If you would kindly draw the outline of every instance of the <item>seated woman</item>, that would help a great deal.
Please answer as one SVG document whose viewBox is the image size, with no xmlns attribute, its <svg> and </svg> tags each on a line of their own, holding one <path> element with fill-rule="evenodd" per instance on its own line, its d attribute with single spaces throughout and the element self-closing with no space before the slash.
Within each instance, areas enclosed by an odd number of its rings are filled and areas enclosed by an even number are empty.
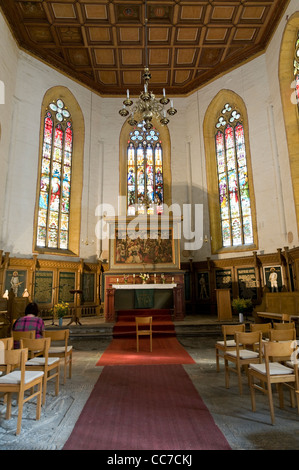
<svg viewBox="0 0 299 470">
<path fill-rule="evenodd" d="M 43 332 L 45 328 L 44 322 L 42 318 L 38 317 L 39 311 L 38 305 L 35 303 L 29 303 L 26 307 L 24 316 L 17 319 L 13 326 L 13 331 L 35 331 L 35 338 L 43 338 Z M 18 344 L 15 344 L 14 348 L 18 347 Z"/>
</svg>

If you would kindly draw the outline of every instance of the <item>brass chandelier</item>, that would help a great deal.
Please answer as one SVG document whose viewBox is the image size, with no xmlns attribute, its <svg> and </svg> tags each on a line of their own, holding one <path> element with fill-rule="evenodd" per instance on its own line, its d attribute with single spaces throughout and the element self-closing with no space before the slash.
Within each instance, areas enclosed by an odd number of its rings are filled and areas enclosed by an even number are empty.
<svg viewBox="0 0 299 470">
<path fill-rule="evenodd" d="M 148 21 L 147 14 L 147 3 L 145 0 L 145 23 L 144 27 L 145 41 L 145 63 L 144 72 L 142 77 L 144 82 L 144 88 L 141 92 L 138 99 L 135 103 L 130 99 L 129 90 L 127 90 L 127 97 L 123 102 L 123 106 L 119 113 L 122 117 L 126 117 L 130 114 L 128 121 L 131 126 L 133 127 L 140 123 L 142 123 L 146 130 L 152 129 L 153 125 L 151 121 L 153 117 L 160 121 L 161 125 L 167 125 L 169 122 L 167 115 L 172 116 L 178 112 L 173 106 L 173 100 L 170 100 L 166 97 L 165 88 L 163 90 L 163 96 L 158 101 L 153 92 L 149 91 L 149 83 L 151 76 L 148 64 L 147 35 L 147 25 Z M 170 103 L 170 107 L 166 110 L 166 106 Z"/>
</svg>

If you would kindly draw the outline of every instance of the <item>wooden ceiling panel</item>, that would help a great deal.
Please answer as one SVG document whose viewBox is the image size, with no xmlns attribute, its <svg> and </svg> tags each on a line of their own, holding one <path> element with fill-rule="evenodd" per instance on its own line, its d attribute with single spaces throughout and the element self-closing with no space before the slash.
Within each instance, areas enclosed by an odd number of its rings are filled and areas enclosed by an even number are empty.
<svg viewBox="0 0 299 470">
<path fill-rule="evenodd" d="M 161 93 L 161 86 L 167 89 L 167 95 L 186 95 L 223 73 L 264 51 L 273 32 L 290 0 L 165 0 L 161 3 L 156 0 L 147 0 L 147 41 L 145 41 L 145 0 L 0 0 L 0 6 L 20 47 L 86 85 L 102 95 L 116 96 L 124 94 L 129 87 L 131 96 L 139 94 L 143 85 L 142 76 L 147 56 L 151 74 L 150 87 L 156 94 Z"/>
<path fill-rule="evenodd" d="M 86 26 L 85 31 L 87 35 L 89 43 L 95 45 L 109 45 L 107 44 L 113 45 L 112 40 L 111 28 L 109 27 L 87 27 Z"/>
<path fill-rule="evenodd" d="M 142 67 L 143 63 L 143 57 L 142 50 L 140 49 L 122 49 L 120 50 L 121 64 L 126 67 L 131 66 L 135 66 Z"/>
<path fill-rule="evenodd" d="M 199 39 L 200 33 L 200 28 L 196 27 L 189 27 L 183 26 L 185 27 L 180 27 L 176 28 L 176 37 L 175 39 L 177 44 L 193 44 L 193 45 L 197 44 Z"/>
<path fill-rule="evenodd" d="M 107 6 L 104 4 L 99 3 L 97 4 L 88 4 L 84 5 L 83 13 L 84 13 L 87 22 L 88 21 L 108 21 L 108 13 Z"/>
<path fill-rule="evenodd" d="M 76 14 L 75 5 L 70 3 L 52 3 L 51 5 L 53 10 L 54 16 L 55 19 L 72 20 L 77 18 Z"/>
<path fill-rule="evenodd" d="M 116 65 L 114 50 L 112 49 L 106 48 L 103 48 L 99 49 L 94 49 L 94 53 L 95 65 L 98 70 L 99 66 L 103 66 L 115 67 L 115 63 Z"/>
<path fill-rule="evenodd" d="M 142 31 L 141 28 L 135 27 L 120 27 L 118 30 L 119 34 L 118 35 L 118 41 L 119 45 L 127 45 L 132 44 L 141 46 L 142 35 Z"/>
<path fill-rule="evenodd" d="M 52 32 L 47 26 L 39 25 L 38 26 L 32 25 L 25 25 L 25 28 L 31 41 L 39 46 L 49 44 L 53 44 L 54 40 Z"/>
<path fill-rule="evenodd" d="M 71 46 L 75 44 L 76 46 L 79 44 L 83 46 L 84 44 L 83 38 L 82 35 L 81 28 L 77 27 L 67 26 L 61 26 L 56 28 L 56 31 L 61 45 L 66 46 Z"/>
<path fill-rule="evenodd" d="M 169 66 L 170 62 L 171 52 L 169 48 L 150 48 L 149 51 L 149 67 L 154 66 L 152 67 L 158 66 L 162 66 L 166 67 L 166 70 Z"/>
<path fill-rule="evenodd" d="M 171 28 L 167 27 L 149 27 L 148 30 L 148 43 L 151 44 L 156 44 L 161 45 L 162 43 L 165 44 L 169 44 L 171 39 Z"/>
</svg>

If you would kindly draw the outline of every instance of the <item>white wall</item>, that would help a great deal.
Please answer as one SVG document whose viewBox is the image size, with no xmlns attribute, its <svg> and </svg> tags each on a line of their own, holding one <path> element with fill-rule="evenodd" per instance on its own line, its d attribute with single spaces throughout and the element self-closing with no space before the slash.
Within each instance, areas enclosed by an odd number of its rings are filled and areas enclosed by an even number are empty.
<svg viewBox="0 0 299 470">
<path fill-rule="evenodd" d="M 2 16 L 0 14 L 0 84 L 1 88 L 0 103 L 0 246 L 2 249 L 3 241 L 3 236 L 2 231 L 5 223 L 4 216 L 4 203 L 7 192 L 7 175 L 10 161 L 9 158 L 9 151 L 11 144 L 12 132 L 17 133 L 19 129 L 12 129 L 13 115 L 13 105 L 15 101 L 14 96 L 19 54 L 18 49 L 7 25 Z M 1 92 L 4 91 L 4 98 Z"/>
</svg>

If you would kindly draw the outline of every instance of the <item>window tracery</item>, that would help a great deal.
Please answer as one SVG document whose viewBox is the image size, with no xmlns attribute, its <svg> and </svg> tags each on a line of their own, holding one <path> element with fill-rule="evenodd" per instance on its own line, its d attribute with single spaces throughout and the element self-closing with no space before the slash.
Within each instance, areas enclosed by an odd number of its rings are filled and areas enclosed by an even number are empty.
<svg viewBox="0 0 299 470">
<path fill-rule="evenodd" d="M 69 227 L 70 205 L 71 179 L 72 169 L 73 135 L 72 119 L 69 111 L 63 100 L 59 99 L 50 103 L 46 110 L 44 119 L 41 163 L 40 186 L 39 190 L 36 247 L 41 248 L 60 249 L 67 250 L 69 247 Z"/>
<path fill-rule="evenodd" d="M 163 170 L 163 158 L 162 145 L 159 132 L 154 128 L 148 132 L 141 123 L 129 134 L 127 153 L 127 215 L 132 216 L 139 214 L 163 214 L 164 193 Z"/>
<path fill-rule="evenodd" d="M 228 103 L 226 103 L 218 117 L 216 128 L 215 140 L 220 210 L 220 217 L 222 240 L 223 247 L 249 245 L 253 243 L 253 231 L 249 185 L 246 154 L 244 130 L 241 114 Z"/>
</svg>

